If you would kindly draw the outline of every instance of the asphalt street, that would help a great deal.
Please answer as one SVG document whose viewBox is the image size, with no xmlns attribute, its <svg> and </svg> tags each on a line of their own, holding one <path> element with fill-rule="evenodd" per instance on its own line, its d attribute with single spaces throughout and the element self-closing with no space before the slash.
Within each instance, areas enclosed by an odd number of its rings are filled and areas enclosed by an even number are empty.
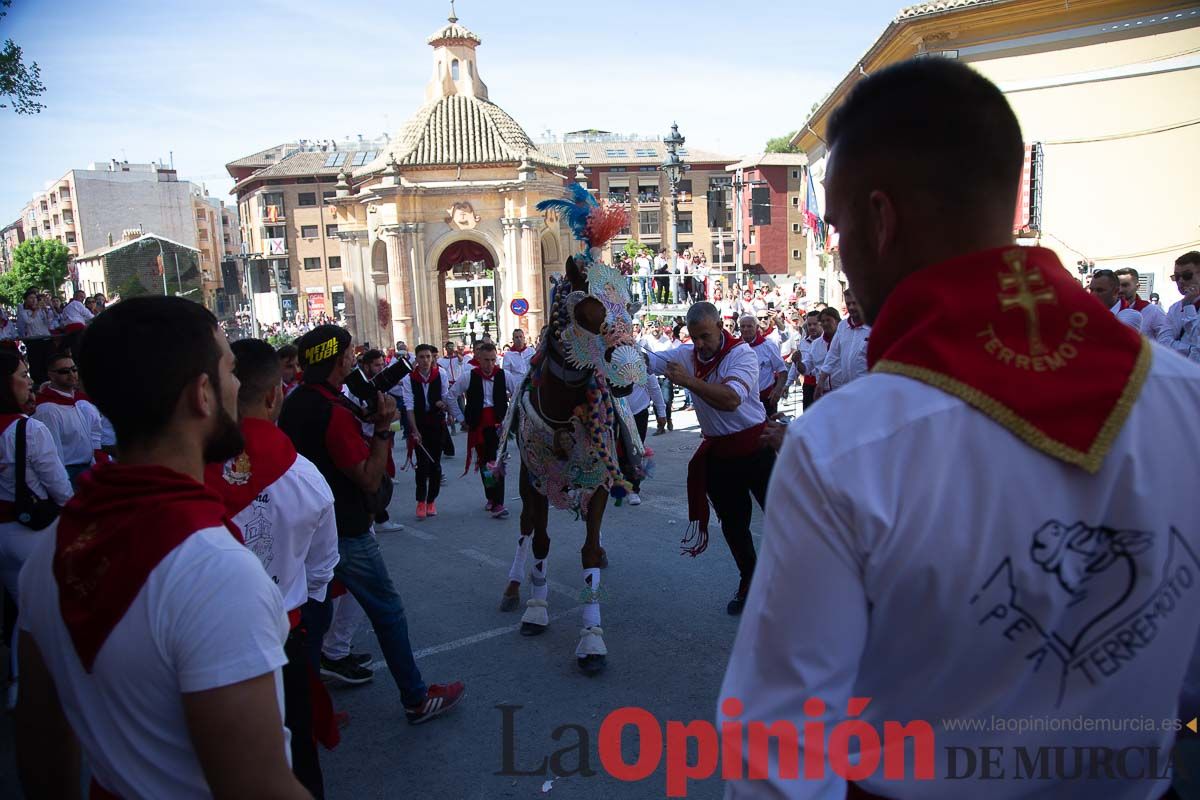
<svg viewBox="0 0 1200 800">
<path fill-rule="evenodd" d="M 404 472 L 393 503 L 394 515 L 407 525 L 404 532 L 379 535 L 383 551 L 408 613 L 411 639 L 426 681 L 464 680 L 468 693 L 459 709 L 426 725 L 411 727 L 404 721 L 396 687 L 382 662 L 371 685 L 333 690 L 336 706 L 352 714 L 340 747 L 321 756 L 330 798 L 648 798 L 665 796 L 665 764 L 642 782 L 627 783 L 608 776 L 598 761 L 599 726 L 609 712 L 625 706 L 643 707 L 661 720 L 713 719 L 717 694 L 737 624 L 724 610 L 737 585 L 737 572 L 717 526 L 708 551 L 695 559 L 678 555 L 687 516 L 684 487 L 686 464 L 699 439 L 693 414 L 675 412 L 675 432 L 647 439 L 656 454 L 656 476 L 644 485 L 642 506 L 608 506 L 603 531 L 610 562 L 602 577 L 602 624 L 609 653 L 606 673 L 589 679 L 576 668 L 574 650 L 579 636 L 583 525 L 566 512 L 552 511 L 549 565 L 551 627 L 543 636 L 528 639 L 517 632 L 521 611 L 502 613 L 497 609 L 518 537 L 520 504 L 514 479 L 506 488 L 513 516 L 501 522 L 487 516 L 478 475 L 462 476 L 464 435 L 457 436 L 459 456 L 446 462 L 449 481 L 438 501 L 439 517 L 421 522 L 413 520 L 412 476 Z M 500 775 L 504 771 L 536 772 L 556 750 L 570 749 L 557 760 L 564 773 L 578 770 L 582 735 L 592 777 L 543 775 Z M 718 780 L 692 785 L 689 798 L 721 797 Z M 361 631 L 354 648 L 379 653 L 370 629 Z M 510 765 L 505 766 L 505 712 L 510 715 Z M 637 757 L 634 736 L 626 735 L 625 757 L 631 764 Z"/>
</svg>

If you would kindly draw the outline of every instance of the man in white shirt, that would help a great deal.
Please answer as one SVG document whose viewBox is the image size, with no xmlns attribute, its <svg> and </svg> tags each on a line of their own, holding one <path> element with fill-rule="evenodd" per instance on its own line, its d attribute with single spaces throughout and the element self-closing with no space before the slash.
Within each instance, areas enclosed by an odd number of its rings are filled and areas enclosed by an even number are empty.
<svg viewBox="0 0 1200 800">
<path fill-rule="evenodd" d="M 1119 279 L 1114 271 L 1106 269 L 1099 269 L 1092 273 L 1088 291 L 1121 322 L 1136 331 L 1142 331 L 1142 315 L 1132 308 L 1123 305 L 1119 293 Z"/>
<path fill-rule="evenodd" d="M 1166 325 L 1166 316 L 1161 307 L 1141 298 L 1138 294 L 1140 283 L 1139 272 L 1131 267 L 1123 267 L 1114 271 L 1119 283 L 1119 298 L 1122 309 L 1131 309 L 1139 313 L 1140 331 L 1152 341 L 1158 341 Z"/>
<path fill-rule="evenodd" d="M 763 335 L 758 319 L 752 315 L 746 314 L 739 319 L 739 327 L 742 338 L 755 354 L 760 368 L 755 388 L 768 416 L 774 415 L 777 411 L 779 398 L 787 378 L 787 366 L 781 357 L 778 344 Z"/>
<path fill-rule="evenodd" d="M 1158 341 L 1191 361 L 1200 362 L 1200 251 L 1188 251 L 1175 261 L 1172 278 L 1183 297 L 1171 306 L 1167 314 L 1167 322 Z"/>
<path fill-rule="evenodd" d="M 838 323 L 837 330 L 829 346 L 829 351 L 818 371 L 818 384 L 823 383 L 824 391 L 833 391 L 867 374 L 867 347 L 871 326 L 862 321 L 859 305 L 852 290 L 847 289 L 844 295 L 847 311 L 847 318 Z"/>
<path fill-rule="evenodd" d="M 236 361 L 235 374 L 239 381 L 238 406 L 244 448 L 235 458 L 206 466 L 206 486 L 222 497 L 231 520 L 242 532 L 246 547 L 255 554 L 281 594 L 290 629 L 284 650 L 288 660 L 282 671 L 285 706 L 285 723 L 289 731 L 293 773 L 316 798 L 325 794 L 314 736 L 329 745 L 336 743 L 336 727 L 328 713 L 315 721 L 311 693 L 307 627 L 301 623 L 302 610 L 310 598 L 322 603 L 339 557 L 332 491 L 313 463 L 297 453 L 291 441 L 275 424 L 284 399 L 282 373 L 275 349 L 264 340 L 241 339 L 230 346 Z M 322 710 L 332 707 L 322 702 Z"/>
<path fill-rule="evenodd" d="M 772 754 L 742 750 L 741 768 L 762 758 L 770 778 L 727 784 L 728 798 L 1010 798 L 1016 794 L 1061 799 L 1147 800 L 1165 795 L 1176 722 L 1197 712 L 1180 698 L 1200 627 L 1194 607 L 1200 536 L 1191 504 L 1162 499 L 1191 497 L 1200 481 L 1200 417 L 1178 411 L 1200 407 L 1200 371 L 1120 324 L 1084 292 L 1050 250 L 1012 246 L 1012 216 L 1025 147 L 1019 125 L 1001 91 L 960 61 L 919 58 L 880 70 L 859 81 L 827 125 L 826 219 L 839 230 L 842 265 L 873 329 L 870 345 L 871 374 L 838 391 L 790 427 L 768 501 L 761 562 L 721 690 L 720 721 L 792 722 L 806 731 L 789 750 L 792 764 L 816 763 L 805 781 Z M 1022 759 L 1053 759 L 1053 749 L 1066 756 L 1064 772 L 1024 770 L 1026 781 L 988 779 L 1022 775 Z M 1099 765 L 1136 751 L 1138 766 L 1111 772 Z M 1149 726 L 1104 728 L 1104 721 L 1155 720 Z M 1020 732 L 1003 721 L 1032 723 Z"/>
<path fill-rule="evenodd" d="M 505 351 L 502 361 L 502 367 L 505 373 L 507 390 L 510 396 L 519 389 L 529 370 L 529 361 L 534 354 L 534 350 L 527 345 L 525 333 L 520 329 L 514 329 L 512 339 L 512 345 Z"/>
<path fill-rule="evenodd" d="M 60 317 L 61 324 L 68 333 L 81 330 L 93 319 L 94 314 L 85 307 L 84 302 L 86 296 L 83 291 L 77 291 L 71 300 L 64 307 Z"/>
<path fill-rule="evenodd" d="M 646 333 L 638 340 L 638 344 L 645 350 L 652 353 L 664 353 L 676 347 L 677 343 L 672 337 L 669 321 L 664 320 L 660 323 L 650 322 L 646 325 Z M 669 379 L 665 377 L 655 377 L 660 383 L 660 393 L 664 399 L 665 416 L 658 415 L 656 406 L 656 415 L 657 429 L 654 435 L 659 435 L 673 429 L 672 412 L 674 388 Z"/>
<path fill-rule="evenodd" d="M 742 611 L 755 569 L 756 556 L 750 530 L 753 500 L 763 506 L 775 453 L 761 445 L 761 435 L 766 423 L 766 414 L 758 394 L 759 363 L 752 349 L 741 339 L 724 330 L 719 312 L 713 304 L 703 301 L 688 308 L 687 325 L 693 343 L 659 353 L 648 353 L 649 371 L 667 376 L 672 383 L 691 391 L 703 439 L 688 468 L 689 535 L 684 542 L 684 551 L 696 557 L 707 547 L 710 500 L 719 517 L 723 533 L 740 573 L 739 587 L 727 607 L 728 614 L 737 615 Z"/>
<path fill-rule="evenodd" d="M 657 378 L 648 375 L 645 384 L 634 384 L 631 393 L 625 400 L 633 417 L 637 431 L 643 444 L 647 436 L 649 411 L 652 405 L 659 423 L 659 431 L 663 430 L 665 413 L 663 396 Z M 632 484 L 632 491 L 627 500 L 632 507 L 643 503 L 640 496 L 641 476 L 636 475 L 629 476 Z"/>
<path fill-rule="evenodd" d="M 652 271 L 652 261 L 647 251 L 643 251 L 635 258 L 635 263 L 636 267 L 635 272 L 636 280 L 635 285 L 639 290 L 639 299 L 644 303 L 648 303 L 651 301 Z"/>
<path fill-rule="evenodd" d="M 79 357 L 90 395 L 117 429 L 120 463 L 102 465 L 88 474 L 58 520 L 45 531 L 21 575 L 20 657 L 22 678 L 15 735 L 21 781 L 27 797 L 79 797 L 81 751 L 92 777 L 94 797 L 310 797 L 289 769 L 280 669 L 286 662 L 284 646 L 288 626 L 280 594 L 235 527 L 227 525 L 222 500 L 203 485 L 205 463 L 227 459 L 242 449 L 242 438 L 235 420 L 238 385 L 232 353 L 213 316 L 201 305 L 181 297 L 138 297 L 116 304 L 90 326 Z M 160 366 L 135 382 L 129 380 L 128 365 L 141 362 Z"/>
<path fill-rule="evenodd" d="M 50 430 L 73 485 L 77 485 L 78 476 L 91 465 L 102 448 L 102 426 L 99 411 L 78 390 L 78 368 L 70 353 L 64 352 L 53 357 L 48 363 L 50 382 L 37 396 L 37 409 L 34 416 Z"/>
<path fill-rule="evenodd" d="M 815 376 L 816 364 L 823 360 L 836 327 L 836 322 L 831 323 L 827 339 L 824 334 L 821 311 L 810 311 L 805 318 L 805 335 L 794 352 L 788 378 L 789 386 L 802 376 L 802 407 L 805 411 L 815 402 L 816 380 Z"/>
</svg>

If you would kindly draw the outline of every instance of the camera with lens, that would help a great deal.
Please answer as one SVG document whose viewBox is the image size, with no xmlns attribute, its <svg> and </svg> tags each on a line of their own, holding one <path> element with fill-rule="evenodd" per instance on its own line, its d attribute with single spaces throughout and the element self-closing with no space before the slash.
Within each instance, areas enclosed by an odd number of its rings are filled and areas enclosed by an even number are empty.
<svg viewBox="0 0 1200 800">
<path fill-rule="evenodd" d="M 351 394 L 364 404 L 363 417 L 371 417 L 377 413 L 379 394 L 386 393 L 393 388 L 413 370 L 405 359 L 399 357 L 395 362 L 384 369 L 372 378 L 367 378 L 361 367 L 350 372 L 345 379 L 345 383 Z"/>
</svg>

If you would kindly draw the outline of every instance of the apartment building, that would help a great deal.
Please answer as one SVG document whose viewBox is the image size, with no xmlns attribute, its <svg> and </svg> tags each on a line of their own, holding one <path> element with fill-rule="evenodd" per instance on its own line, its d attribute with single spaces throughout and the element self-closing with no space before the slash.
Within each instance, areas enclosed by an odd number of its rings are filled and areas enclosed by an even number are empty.
<svg viewBox="0 0 1200 800">
<path fill-rule="evenodd" d="M 237 198 L 241 238 L 251 259 L 265 260 L 270 281 L 269 286 L 255 286 L 258 320 L 269 323 L 279 320 L 341 314 L 345 307 L 340 241 L 334 209 L 324 202 L 334 197 L 339 176 L 374 160 L 388 142 L 357 139 L 349 140 L 301 141 L 278 145 L 226 164 L 228 172 L 236 182 L 232 192 Z"/>
</svg>

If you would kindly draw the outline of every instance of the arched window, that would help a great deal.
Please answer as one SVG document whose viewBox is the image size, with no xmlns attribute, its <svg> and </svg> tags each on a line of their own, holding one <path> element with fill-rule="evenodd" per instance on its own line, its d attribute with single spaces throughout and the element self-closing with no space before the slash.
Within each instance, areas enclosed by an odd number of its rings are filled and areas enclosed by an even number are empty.
<svg viewBox="0 0 1200 800">
<path fill-rule="evenodd" d="M 456 59 L 451 62 L 451 76 L 453 80 L 457 81 L 460 77 L 460 68 L 459 61 Z"/>
</svg>

